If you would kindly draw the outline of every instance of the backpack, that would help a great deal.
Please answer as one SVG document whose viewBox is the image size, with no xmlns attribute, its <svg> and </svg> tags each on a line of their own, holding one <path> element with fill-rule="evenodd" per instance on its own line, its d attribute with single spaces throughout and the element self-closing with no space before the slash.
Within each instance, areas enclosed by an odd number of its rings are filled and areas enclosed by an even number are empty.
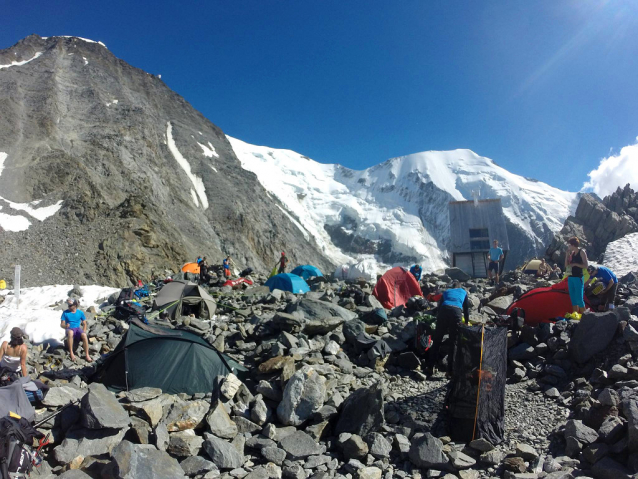
<svg viewBox="0 0 638 479">
<path fill-rule="evenodd" d="M 21 376 L 21 375 L 16 372 L 4 367 L 0 369 L 0 387 L 8 386 Z"/>
<path fill-rule="evenodd" d="M 9 416 L 0 418 L 0 479 L 21 478 L 28 478 L 36 460 L 36 455 L 32 450 L 31 446 L 33 443 L 34 439 L 41 439 L 45 436 L 36 430 L 24 417 L 19 419 Z"/>
<path fill-rule="evenodd" d="M 436 321 L 436 317 L 429 315 L 424 315 L 416 318 L 416 325 L 417 323 L 414 347 L 415 353 L 419 356 L 424 357 L 433 344 L 432 337 L 435 327 Z"/>
<path fill-rule="evenodd" d="M 134 295 L 134 288 L 123 288 L 120 293 L 116 302 L 116 305 L 119 305 L 126 301 L 131 300 L 133 299 Z"/>
</svg>

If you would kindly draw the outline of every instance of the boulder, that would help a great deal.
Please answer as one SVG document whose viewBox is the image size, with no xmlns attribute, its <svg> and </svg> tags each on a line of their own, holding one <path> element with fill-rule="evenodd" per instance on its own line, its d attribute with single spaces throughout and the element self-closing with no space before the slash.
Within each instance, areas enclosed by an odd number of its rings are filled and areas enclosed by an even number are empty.
<svg viewBox="0 0 638 479">
<path fill-rule="evenodd" d="M 353 319 L 357 317 L 357 314 L 335 304 L 319 300 L 304 298 L 297 302 L 288 304 L 286 311 L 288 313 L 302 312 L 305 319 L 310 320 L 319 320 L 329 318 L 338 317 L 345 321 Z"/>
<path fill-rule="evenodd" d="M 471 276 L 469 275 L 459 268 L 455 267 L 450 267 L 452 268 L 446 268 L 445 270 L 445 274 L 450 277 L 449 278 L 453 280 L 457 280 L 463 282 L 467 281 L 471 279 Z"/>
<path fill-rule="evenodd" d="M 161 420 L 163 416 L 163 402 L 161 397 L 141 402 L 136 402 L 124 405 L 125 409 L 132 411 L 143 417 L 147 418 L 152 427 L 155 427 Z"/>
<path fill-rule="evenodd" d="M 638 452 L 638 401 L 634 398 L 629 398 L 623 401 L 623 412 L 628 422 L 627 426 L 628 430 L 628 448 L 631 454 L 632 453 Z"/>
<path fill-rule="evenodd" d="M 67 471 L 66 471 L 58 476 L 57 475 L 58 478 L 69 479 L 91 479 L 91 476 L 88 475 L 82 471 L 77 469 L 72 469 Z"/>
<path fill-rule="evenodd" d="M 80 455 L 84 457 L 101 455 L 110 453 L 113 448 L 121 442 L 128 429 L 127 427 L 119 430 L 107 429 L 96 430 L 92 429 L 76 428 L 68 431 L 66 436 L 62 443 L 56 447 L 53 452 L 53 456 L 59 463 L 66 464 L 70 463 L 73 459 Z"/>
<path fill-rule="evenodd" d="M 359 435 L 363 437 L 370 433 L 378 431 L 384 424 L 384 404 L 382 387 L 379 382 L 367 388 L 361 388 L 353 392 L 342 404 L 341 413 L 335 428 L 335 434 L 340 434 L 346 432 Z"/>
<path fill-rule="evenodd" d="M 491 308 L 495 312 L 498 314 L 504 314 L 508 307 L 512 304 L 513 300 L 513 295 L 508 295 L 504 296 L 498 297 L 488 303 L 487 306 Z"/>
<path fill-rule="evenodd" d="M 425 434 L 415 439 L 413 438 L 409 452 L 409 458 L 412 463 L 419 468 L 428 469 L 448 470 L 450 467 L 449 460 L 443 451 L 443 443 L 429 433 Z"/>
<path fill-rule="evenodd" d="M 381 479 L 382 475 L 382 470 L 377 467 L 372 466 L 370 467 L 365 467 L 357 471 L 357 475 L 358 479 Z"/>
<path fill-rule="evenodd" d="M 295 432 L 287 436 L 280 441 L 281 448 L 286 452 L 291 460 L 300 460 L 312 455 L 323 454 L 326 450 L 325 446 L 320 445 L 309 435 L 302 431 L 295 431 Z"/>
<path fill-rule="evenodd" d="M 346 320 L 341 317 L 327 317 L 320 319 L 311 319 L 306 321 L 303 326 L 303 333 L 309 336 L 324 335 L 332 331 L 342 325 Z"/>
<path fill-rule="evenodd" d="M 293 375 L 287 383 L 283 393 L 283 398 L 277 409 L 277 415 L 282 424 L 298 426 L 304 423 L 314 413 L 320 409 L 323 405 L 326 393 L 325 378 L 317 373 L 312 367 L 304 367 Z"/>
<path fill-rule="evenodd" d="M 569 348 L 572 358 L 578 363 L 584 363 L 596 354 L 604 350 L 609 345 L 617 331 L 620 320 L 618 308 L 604 313 L 587 312 L 583 314 L 581 319 L 575 329 L 569 344 Z"/>
<path fill-rule="evenodd" d="M 589 444 L 595 442 L 598 438 L 598 433 L 593 429 L 583 424 L 582 420 L 569 420 L 566 424 L 564 434 L 566 438 L 573 438 L 582 444 Z"/>
<path fill-rule="evenodd" d="M 102 383 L 91 383 L 88 388 L 89 392 L 84 396 L 81 402 L 82 408 L 81 417 L 82 425 L 90 429 L 100 429 L 111 428 L 116 429 L 123 428 L 130 425 L 130 419 L 127 413 L 117 400 L 114 394 L 107 389 Z"/>
<path fill-rule="evenodd" d="M 206 421 L 212 434 L 218 437 L 226 439 L 233 439 L 238 433 L 238 427 L 234 421 L 229 416 L 221 402 L 217 402 L 211 409 L 209 413 L 206 417 Z"/>
<path fill-rule="evenodd" d="M 346 460 L 353 459 L 361 459 L 365 458 L 369 451 L 369 448 L 365 441 L 359 436 L 355 434 L 344 433 L 339 436 L 339 445 L 343 455 Z"/>
<path fill-rule="evenodd" d="M 189 429 L 195 429 L 201 425 L 210 407 L 209 403 L 203 400 L 190 401 L 177 403 L 172 405 L 166 419 L 167 428 L 169 432 L 174 432 Z"/>
<path fill-rule="evenodd" d="M 146 401 L 157 398 L 162 394 L 162 390 L 158 388 L 144 387 L 121 393 L 123 394 L 121 395 L 126 398 L 130 402 L 139 402 Z"/>
<path fill-rule="evenodd" d="M 71 402 L 79 400 L 87 393 L 87 389 L 81 389 L 73 384 L 68 384 L 63 386 L 52 387 L 42 401 L 43 405 L 50 407 L 56 407 L 65 406 Z"/>
<path fill-rule="evenodd" d="M 180 464 L 181 468 L 187 476 L 191 477 L 199 475 L 203 475 L 210 471 L 218 471 L 217 466 L 212 462 L 200 456 L 194 456 L 184 459 Z"/>
<path fill-rule="evenodd" d="M 592 472 L 595 479 L 630 479 L 632 476 L 630 471 L 621 464 L 609 457 L 605 457 L 597 462 L 592 467 Z"/>
<path fill-rule="evenodd" d="M 167 452 L 175 456 L 182 457 L 197 456 L 200 450 L 204 441 L 202 437 L 196 435 L 192 429 L 187 429 L 187 430 L 171 433 L 169 437 L 169 443 L 167 448 Z"/>
<path fill-rule="evenodd" d="M 392 445 L 389 440 L 382 435 L 378 433 L 370 433 L 366 439 L 369 445 L 370 454 L 372 454 L 375 458 L 379 459 L 388 458 L 392 449 Z"/>
<path fill-rule="evenodd" d="M 160 451 L 149 445 L 135 445 L 128 441 L 124 441 L 114 448 L 111 455 L 113 460 L 114 466 L 113 471 L 117 479 L 185 479 L 186 477 L 177 460 L 168 455 L 166 452 Z"/>
<path fill-rule="evenodd" d="M 222 439 L 218 438 L 211 434 L 205 433 L 204 449 L 215 465 L 220 469 L 233 469 L 240 468 L 244 462 L 244 457 L 240 453 L 235 446 Z"/>
</svg>

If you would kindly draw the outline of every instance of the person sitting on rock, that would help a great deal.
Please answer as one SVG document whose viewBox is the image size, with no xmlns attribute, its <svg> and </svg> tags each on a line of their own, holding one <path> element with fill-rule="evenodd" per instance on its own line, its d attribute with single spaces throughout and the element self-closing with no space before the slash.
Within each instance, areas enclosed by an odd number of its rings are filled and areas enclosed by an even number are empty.
<svg viewBox="0 0 638 479">
<path fill-rule="evenodd" d="M 436 322 L 436 328 L 434 332 L 433 345 L 430 350 L 428 360 L 427 375 L 432 375 L 434 372 L 434 367 L 438 360 L 438 354 L 444 335 L 448 333 L 450 344 L 453 348 L 456 339 L 458 328 L 463 319 L 467 325 L 469 321 L 469 299 L 468 294 L 465 289 L 461 288 L 459 281 L 454 281 L 451 289 L 443 291 L 439 303 Z M 447 375 L 449 376 L 453 370 L 453 356 L 451 351 L 448 357 L 448 364 Z"/>
<path fill-rule="evenodd" d="M 610 305 L 614 304 L 617 288 L 618 281 L 616 276 L 610 269 L 603 266 L 599 266 L 590 265 L 586 268 L 590 276 L 585 285 L 586 288 L 594 278 L 600 281 L 604 285 L 604 289 L 596 295 L 602 300 L 599 309 L 600 311 L 604 311 L 608 309 Z"/>
<path fill-rule="evenodd" d="M 0 347 L 0 370 L 4 370 L 6 374 L 14 380 L 20 375 L 27 377 L 27 370 L 26 361 L 28 352 L 26 344 L 24 344 L 24 333 L 19 327 L 13 327 L 10 332 L 10 341 L 4 341 Z"/>
<path fill-rule="evenodd" d="M 416 264 L 410 268 L 410 273 L 414 276 L 418 283 L 420 281 L 422 273 L 422 269 L 419 264 Z"/>
<path fill-rule="evenodd" d="M 489 255 L 490 261 L 488 267 L 488 275 L 489 279 L 493 279 L 493 275 L 495 275 L 495 284 L 499 284 L 500 268 L 500 262 L 504 257 L 504 253 L 502 249 L 498 245 L 498 240 L 493 240 L 493 247 L 489 249 Z"/>
<path fill-rule="evenodd" d="M 538 277 L 544 277 L 550 273 L 551 269 L 544 258 L 542 258 L 537 270 L 536 275 Z"/>
<path fill-rule="evenodd" d="M 93 362 L 89 354 L 88 338 L 87 333 L 88 325 L 84 312 L 78 309 L 78 300 L 69 298 L 67 301 L 68 309 L 62 313 L 61 320 L 61 327 L 66 330 L 67 342 L 71 360 L 75 361 L 75 356 L 73 350 L 74 341 L 80 340 L 83 342 L 85 354 L 85 358 L 87 362 Z"/>
</svg>

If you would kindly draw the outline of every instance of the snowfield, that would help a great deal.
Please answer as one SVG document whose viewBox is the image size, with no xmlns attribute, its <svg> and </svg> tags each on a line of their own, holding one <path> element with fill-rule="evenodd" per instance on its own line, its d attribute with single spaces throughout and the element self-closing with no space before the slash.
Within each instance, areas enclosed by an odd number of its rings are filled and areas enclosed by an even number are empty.
<svg viewBox="0 0 638 479">
<path fill-rule="evenodd" d="M 66 300 L 73 285 L 54 285 L 20 289 L 19 308 L 12 290 L 1 290 L 0 295 L 5 296 L 5 300 L 0 306 L 0 341 L 8 340 L 10 331 L 14 327 L 20 327 L 30 338 L 32 342 L 37 344 L 47 342 L 57 345 L 62 344 L 64 337 L 64 331 L 60 326 L 61 310 L 51 307 L 56 303 Z M 95 285 L 81 286 L 83 295 L 80 299 L 80 309 L 84 311 L 91 306 L 99 307 L 101 301 L 120 289 Z"/>
<path fill-rule="evenodd" d="M 630 272 L 638 272 L 638 233 L 631 233 L 615 241 L 608 244 L 605 251 L 603 265 L 611 269 L 616 275 L 619 278 Z"/>
<path fill-rule="evenodd" d="M 434 271 L 449 265 L 447 246 L 449 235 L 448 203 L 452 201 L 471 200 L 475 191 L 481 199 L 500 198 L 507 219 L 521 231 L 537 251 L 541 250 L 562 227 L 567 217 L 574 212 L 577 205 L 577 194 L 560 190 L 543 183 L 513 174 L 497 165 L 491 160 L 466 149 L 440 152 L 429 151 L 392 159 L 362 171 L 354 171 L 338 165 L 319 163 L 293 151 L 252 145 L 231 137 L 227 137 L 244 168 L 255 173 L 266 190 L 278 199 L 298 224 L 303 233 L 313 237 L 322 251 L 336 264 L 355 263 L 363 259 L 376 260 L 379 273 L 392 266 L 419 262 L 425 271 Z M 363 240 L 381 245 L 383 254 L 358 251 L 347 244 Z"/>
</svg>

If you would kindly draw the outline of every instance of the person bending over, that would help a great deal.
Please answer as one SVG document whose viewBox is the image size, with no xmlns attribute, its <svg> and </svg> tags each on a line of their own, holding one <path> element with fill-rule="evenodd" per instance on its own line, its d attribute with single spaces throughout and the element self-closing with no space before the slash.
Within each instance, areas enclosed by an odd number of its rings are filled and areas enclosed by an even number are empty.
<svg viewBox="0 0 638 479">
<path fill-rule="evenodd" d="M 78 309 L 78 301 L 73 299 L 68 299 L 67 302 L 69 309 L 63 312 L 61 318 L 61 327 L 66 329 L 67 342 L 71 360 L 75 361 L 75 356 L 73 350 L 74 341 L 81 340 L 83 344 L 85 353 L 85 358 L 87 362 L 93 362 L 89 355 L 89 351 L 87 331 L 88 326 L 84 312 Z"/>
<path fill-rule="evenodd" d="M 598 279 L 604 285 L 604 289 L 598 294 L 601 300 L 600 310 L 604 311 L 608 309 L 609 305 L 614 303 L 616 294 L 618 281 L 616 276 L 610 269 L 603 266 L 598 266 L 590 265 L 586 268 L 590 275 L 590 277 L 585 284 L 586 288 L 594 278 Z"/>
<path fill-rule="evenodd" d="M 449 344 L 453 347 L 456 339 L 458 328 L 463 320 L 468 324 L 469 318 L 469 301 L 467 292 L 461 287 L 459 281 L 454 281 L 453 288 L 443 291 L 439 304 L 433 341 L 433 345 L 429 353 L 427 375 L 432 375 L 438 358 L 438 353 L 445 333 L 449 335 Z M 449 375 L 453 369 L 453 350 L 451 350 L 448 356 L 448 363 L 447 374 Z"/>
</svg>

